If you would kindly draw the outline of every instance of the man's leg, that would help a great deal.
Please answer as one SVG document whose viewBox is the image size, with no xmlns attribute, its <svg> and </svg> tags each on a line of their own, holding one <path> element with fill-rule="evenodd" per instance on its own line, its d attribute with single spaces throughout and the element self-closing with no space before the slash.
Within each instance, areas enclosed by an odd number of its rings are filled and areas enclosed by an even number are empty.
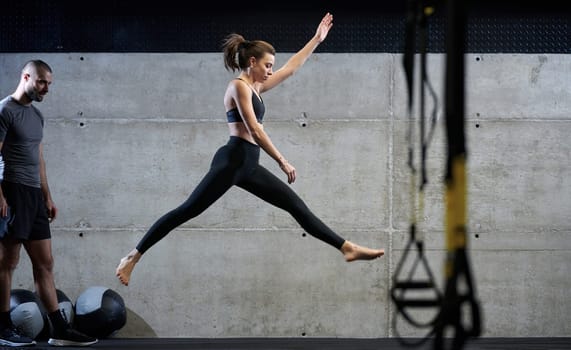
<svg viewBox="0 0 571 350">
<path fill-rule="evenodd" d="M 53 312 L 59 309 L 53 272 L 54 261 L 52 254 L 51 239 L 44 239 L 42 240 L 33 240 L 24 242 L 24 246 L 30 258 L 32 264 L 34 281 L 37 294 L 48 312 Z"/>
<path fill-rule="evenodd" d="M 6 237 L 0 241 L 0 345 L 13 346 L 23 346 L 35 344 L 34 340 L 22 335 L 17 331 L 12 323 L 10 315 L 10 304 L 11 284 L 13 273 L 19 261 L 20 253 L 22 242 Z"/>
<path fill-rule="evenodd" d="M 32 263 L 35 286 L 38 294 L 48 313 L 48 317 L 51 324 L 51 337 L 48 342 L 50 345 L 65 346 L 87 346 L 97 342 L 96 338 L 90 337 L 73 330 L 69 324 L 69 320 L 65 319 L 59 307 L 53 272 L 54 262 L 52 252 L 51 239 L 36 240 L 26 241 L 24 245 Z"/>
</svg>

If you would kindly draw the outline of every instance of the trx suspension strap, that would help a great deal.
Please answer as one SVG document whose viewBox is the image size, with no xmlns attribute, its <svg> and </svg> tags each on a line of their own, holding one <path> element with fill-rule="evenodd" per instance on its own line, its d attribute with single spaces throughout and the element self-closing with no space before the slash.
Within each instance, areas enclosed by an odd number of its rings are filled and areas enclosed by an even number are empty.
<svg viewBox="0 0 571 350">
<path fill-rule="evenodd" d="M 393 329 L 401 343 L 405 345 L 419 345 L 428 339 L 434 329 L 434 324 L 438 314 L 427 321 L 411 315 L 410 310 L 414 308 L 437 308 L 441 305 L 442 297 L 436 286 L 434 278 L 424 253 L 424 243 L 417 225 L 417 217 L 422 217 L 424 209 L 424 190 L 427 182 L 426 165 L 426 152 L 431 139 L 436 120 L 437 104 L 437 98 L 427 78 L 426 69 L 427 29 L 427 18 L 432 12 L 432 7 L 428 6 L 417 0 L 408 0 L 405 39 L 405 53 L 403 57 L 403 65 L 405 70 L 408 93 L 408 102 L 409 126 L 407 134 L 408 152 L 408 166 L 410 170 L 410 185 L 411 223 L 409 229 L 409 239 L 394 272 L 391 293 L 391 297 L 396 307 L 397 314 L 393 318 Z M 414 65 L 416 45 L 416 32 L 419 27 L 421 68 L 420 73 L 421 80 L 419 85 L 420 91 L 420 141 L 421 147 L 420 180 L 417 197 L 416 177 L 417 173 L 414 164 L 413 119 L 414 73 Z M 430 327 L 427 335 L 418 341 L 412 342 L 405 341 L 398 333 L 397 321 L 399 316 L 417 328 Z M 425 140 L 425 86 L 428 87 L 434 101 L 432 116 L 432 123 L 429 135 Z M 403 268 L 407 264 L 408 274 L 403 274 Z M 412 260 L 408 255 L 416 248 L 416 254 L 412 253 Z"/>
<path fill-rule="evenodd" d="M 446 132 L 448 144 L 448 150 L 445 183 L 445 197 L 446 213 L 445 218 L 446 232 L 445 289 L 443 302 L 435 330 L 435 349 L 443 349 L 447 337 L 446 329 L 451 328 L 453 336 L 451 343 L 452 349 L 461 349 L 468 338 L 479 336 L 481 331 L 479 306 L 475 296 L 475 287 L 471 276 L 467 253 L 466 202 L 466 168 L 467 152 L 465 144 L 464 127 L 464 46 L 466 17 L 463 0 L 447 0 L 447 49 L 445 101 Z"/>
</svg>

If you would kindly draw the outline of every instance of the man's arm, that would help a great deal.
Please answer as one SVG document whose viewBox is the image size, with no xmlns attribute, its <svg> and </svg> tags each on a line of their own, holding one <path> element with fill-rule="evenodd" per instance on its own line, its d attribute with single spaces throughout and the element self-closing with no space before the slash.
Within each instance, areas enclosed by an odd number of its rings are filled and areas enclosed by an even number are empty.
<svg viewBox="0 0 571 350">
<path fill-rule="evenodd" d="M 47 176 L 45 161 L 43 155 L 43 144 L 40 144 L 39 148 L 40 170 L 40 185 L 44 198 L 48 212 L 48 217 L 51 221 L 55 219 L 57 215 L 57 208 L 54 203 L 52 199 L 48 183 Z"/>
<path fill-rule="evenodd" d="M 5 217 L 7 214 L 7 208 L 8 206 L 5 198 L 3 194 L 2 187 L 0 186 L 0 216 Z M 0 154 L 0 184 L 3 180 L 4 166 L 4 162 L 1 153 Z M 2 150 L 3 142 L 0 142 L 0 151 Z"/>
</svg>

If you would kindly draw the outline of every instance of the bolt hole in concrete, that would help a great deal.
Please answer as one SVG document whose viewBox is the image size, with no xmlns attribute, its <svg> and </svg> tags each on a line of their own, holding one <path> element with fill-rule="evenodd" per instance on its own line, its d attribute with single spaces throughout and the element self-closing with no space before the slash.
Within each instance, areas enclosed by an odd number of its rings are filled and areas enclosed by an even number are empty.
<svg viewBox="0 0 571 350">
<path fill-rule="evenodd" d="M 302 112 L 301 114 L 301 118 L 299 122 L 299 125 L 302 127 L 306 127 L 307 125 L 307 114 L 306 112 Z"/>
</svg>

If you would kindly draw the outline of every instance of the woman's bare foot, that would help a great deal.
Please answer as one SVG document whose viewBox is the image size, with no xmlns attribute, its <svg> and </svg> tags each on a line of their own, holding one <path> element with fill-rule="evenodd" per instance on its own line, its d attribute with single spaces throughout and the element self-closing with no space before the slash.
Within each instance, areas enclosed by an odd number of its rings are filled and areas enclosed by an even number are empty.
<svg viewBox="0 0 571 350">
<path fill-rule="evenodd" d="M 345 258 L 346 261 L 349 262 L 357 260 L 370 260 L 378 258 L 384 255 L 384 249 L 373 249 L 365 247 L 360 246 L 349 241 L 345 241 L 340 249 Z"/>
<path fill-rule="evenodd" d="M 120 282 L 126 286 L 128 286 L 129 280 L 130 280 L 130 276 L 136 264 L 139 260 L 141 256 L 141 253 L 135 249 L 126 256 L 122 258 L 116 270 L 116 276 L 119 278 Z"/>
</svg>

